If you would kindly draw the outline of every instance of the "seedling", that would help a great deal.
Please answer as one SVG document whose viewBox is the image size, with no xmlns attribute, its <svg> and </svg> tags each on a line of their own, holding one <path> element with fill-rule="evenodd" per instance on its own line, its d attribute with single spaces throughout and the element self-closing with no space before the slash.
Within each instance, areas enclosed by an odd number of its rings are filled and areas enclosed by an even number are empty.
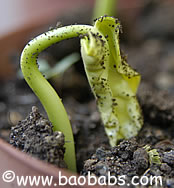
<svg viewBox="0 0 174 188">
<path fill-rule="evenodd" d="M 145 149 L 149 156 L 149 160 L 151 165 L 154 164 L 160 165 L 161 163 L 161 159 L 159 154 L 157 150 L 158 149 L 150 149 L 152 148 L 148 145 L 145 145 L 143 148 Z"/>
<path fill-rule="evenodd" d="M 25 79 L 29 85 L 38 97 L 43 105 L 51 122 L 56 130 L 63 132 L 65 136 L 65 148 L 66 146 L 65 159 L 69 169 L 75 171 L 76 167 L 75 153 L 73 136 L 71 126 L 67 114 L 61 101 L 56 92 L 39 71 L 37 63 L 37 59 L 40 52 L 52 45 L 63 40 L 79 36 L 81 37 L 81 51 L 84 64 L 89 83 L 96 98 L 98 107 L 111 145 L 112 146 L 116 145 L 118 140 L 124 138 L 129 138 L 137 134 L 142 125 L 143 121 L 140 108 L 136 98 L 136 93 L 140 80 L 140 75 L 127 64 L 126 59 L 120 52 L 119 43 L 119 37 L 120 25 L 117 19 L 106 16 L 96 19 L 94 26 L 84 25 L 74 25 L 56 28 L 42 34 L 31 41 L 27 44 L 22 53 L 21 60 L 21 68 Z"/>
</svg>

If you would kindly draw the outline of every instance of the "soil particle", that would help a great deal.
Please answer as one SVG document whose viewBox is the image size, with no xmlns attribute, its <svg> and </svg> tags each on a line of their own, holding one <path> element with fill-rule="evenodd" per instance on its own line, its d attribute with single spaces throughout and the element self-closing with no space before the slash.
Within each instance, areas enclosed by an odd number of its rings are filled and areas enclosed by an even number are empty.
<svg viewBox="0 0 174 188">
<path fill-rule="evenodd" d="M 133 139 L 128 141 L 128 140 L 121 142 L 119 146 L 114 147 L 109 150 L 104 149 L 103 147 L 97 149 L 95 154 L 92 155 L 91 159 L 88 159 L 85 163 L 84 168 L 82 172 L 83 175 L 87 175 L 87 171 L 91 171 L 98 176 L 104 175 L 104 173 L 107 177 L 107 174 L 108 170 L 111 174 L 116 176 L 125 174 L 125 170 L 129 176 L 137 174 L 136 173 L 136 167 L 134 163 L 132 162 L 133 160 L 133 155 L 136 150 L 138 146 L 137 142 Z M 91 167 L 87 165 L 91 163 L 90 160 L 95 161 Z M 92 170 L 91 168 L 92 166 Z"/>
<path fill-rule="evenodd" d="M 133 156 L 133 160 L 136 161 L 137 168 L 142 170 L 143 171 L 148 168 L 149 162 L 149 157 L 145 149 L 143 148 L 139 148 L 134 152 Z"/>
<path fill-rule="evenodd" d="M 164 156 L 163 154 L 162 160 L 168 164 L 168 165 L 173 166 L 174 166 L 174 150 L 172 150 L 168 152 L 164 152 Z"/>
<path fill-rule="evenodd" d="M 165 163 L 162 163 L 160 169 L 160 170 L 164 172 L 169 173 L 171 172 L 171 167 Z"/>
<path fill-rule="evenodd" d="M 158 142 L 155 146 L 155 148 L 160 149 L 164 151 L 170 151 L 172 148 L 174 151 L 174 144 L 169 140 L 162 140 L 164 141 Z"/>
<path fill-rule="evenodd" d="M 10 144 L 11 144 L 17 148 L 39 159 L 46 161 L 59 167 L 65 168 L 67 166 L 66 165 L 63 159 L 65 150 L 64 145 L 64 135 L 60 132 L 57 131 L 53 132 L 53 128 L 52 124 L 39 113 L 37 107 L 33 106 L 32 108 L 32 112 L 28 115 L 26 119 L 21 121 L 15 126 L 11 128 L 10 139 Z"/>
</svg>

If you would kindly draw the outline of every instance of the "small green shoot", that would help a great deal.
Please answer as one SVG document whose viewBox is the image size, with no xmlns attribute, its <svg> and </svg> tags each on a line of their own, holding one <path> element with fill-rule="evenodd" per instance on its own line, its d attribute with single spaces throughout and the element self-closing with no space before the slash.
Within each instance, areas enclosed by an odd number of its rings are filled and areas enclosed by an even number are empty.
<svg viewBox="0 0 174 188">
<path fill-rule="evenodd" d="M 161 160 L 159 154 L 156 149 L 150 149 L 152 148 L 148 145 L 144 146 L 144 148 L 148 154 L 149 156 L 149 160 L 150 164 L 155 164 L 160 165 L 161 164 Z"/>
</svg>

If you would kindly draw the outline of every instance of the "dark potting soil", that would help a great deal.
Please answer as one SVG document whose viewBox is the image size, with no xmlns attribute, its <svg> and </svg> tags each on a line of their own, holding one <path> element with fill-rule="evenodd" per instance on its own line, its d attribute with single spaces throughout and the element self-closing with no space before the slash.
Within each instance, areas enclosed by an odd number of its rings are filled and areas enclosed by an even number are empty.
<svg viewBox="0 0 174 188">
<path fill-rule="evenodd" d="M 53 127 L 51 123 L 39 113 L 37 107 L 33 106 L 32 108 L 32 112 L 27 116 L 27 118 L 21 121 L 15 126 L 11 128 L 10 139 L 10 144 L 19 149 L 37 158 L 45 161 L 55 165 L 62 168 L 66 168 L 66 165 L 64 161 L 64 154 L 65 150 L 64 145 L 64 137 L 63 133 L 57 131 L 53 132 Z"/>
<path fill-rule="evenodd" d="M 75 138 L 76 154 L 78 169 L 81 174 L 86 175 L 89 171 L 97 176 L 107 176 L 109 172 L 117 177 L 120 175 L 126 175 L 128 182 L 134 175 L 141 176 L 145 175 L 162 176 L 163 187 L 172 187 L 174 183 L 174 104 L 173 97 L 163 92 L 159 92 L 148 85 L 142 82 L 138 96 L 144 115 L 144 125 L 138 136 L 130 139 L 121 141 L 118 146 L 111 148 L 109 145 L 98 111 L 97 112 L 95 101 L 91 101 L 83 105 L 71 98 L 66 99 L 65 103 L 72 125 Z M 62 135 L 60 136 L 61 144 L 61 148 L 58 144 L 57 148 L 55 143 L 59 143 L 59 139 L 52 140 L 54 136 L 53 133 L 51 123 L 45 119 L 42 121 L 43 116 L 41 115 L 34 109 L 26 119 L 22 121 L 16 126 L 12 128 L 10 139 L 10 143 L 28 153 L 40 159 L 50 162 L 50 160 L 59 158 L 63 159 L 62 153 L 64 152 Z M 146 146 L 150 146 L 150 150 L 156 149 L 160 158 L 161 164 L 151 163 L 148 152 L 143 148 Z M 56 160 L 52 160 L 51 164 L 59 164 Z M 54 148 L 57 152 L 53 152 Z M 34 116 L 37 119 L 33 119 Z"/>
</svg>

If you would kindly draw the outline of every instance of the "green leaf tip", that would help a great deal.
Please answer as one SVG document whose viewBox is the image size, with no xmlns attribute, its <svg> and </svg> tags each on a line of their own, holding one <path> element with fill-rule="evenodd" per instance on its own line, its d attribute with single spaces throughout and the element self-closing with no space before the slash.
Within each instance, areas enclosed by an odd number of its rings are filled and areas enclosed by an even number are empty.
<svg viewBox="0 0 174 188">
<path fill-rule="evenodd" d="M 119 44 L 119 33 L 121 29 L 121 26 L 118 20 L 112 17 L 105 16 L 98 18 L 95 22 L 94 28 L 84 36 L 81 40 L 81 51 L 86 73 L 88 78 L 89 83 L 96 98 L 98 107 L 104 124 L 105 130 L 109 139 L 111 146 L 115 146 L 120 139 L 125 139 L 135 136 L 141 128 L 143 123 L 143 119 L 140 107 L 138 102 L 136 98 L 136 94 L 140 81 L 141 77 L 139 73 L 134 70 L 128 65 L 127 60 L 124 55 L 121 54 Z"/>
<path fill-rule="evenodd" d="M 154 164 L 161 165 L 161 159 L 159 154 L 157 150 L 158 149 L 150 149 L 152 148 L 148 145 L 145 145 L 144 148 L 148 154 L 149 156 L 149 160 L 150 164 Z"/>
</svg>

